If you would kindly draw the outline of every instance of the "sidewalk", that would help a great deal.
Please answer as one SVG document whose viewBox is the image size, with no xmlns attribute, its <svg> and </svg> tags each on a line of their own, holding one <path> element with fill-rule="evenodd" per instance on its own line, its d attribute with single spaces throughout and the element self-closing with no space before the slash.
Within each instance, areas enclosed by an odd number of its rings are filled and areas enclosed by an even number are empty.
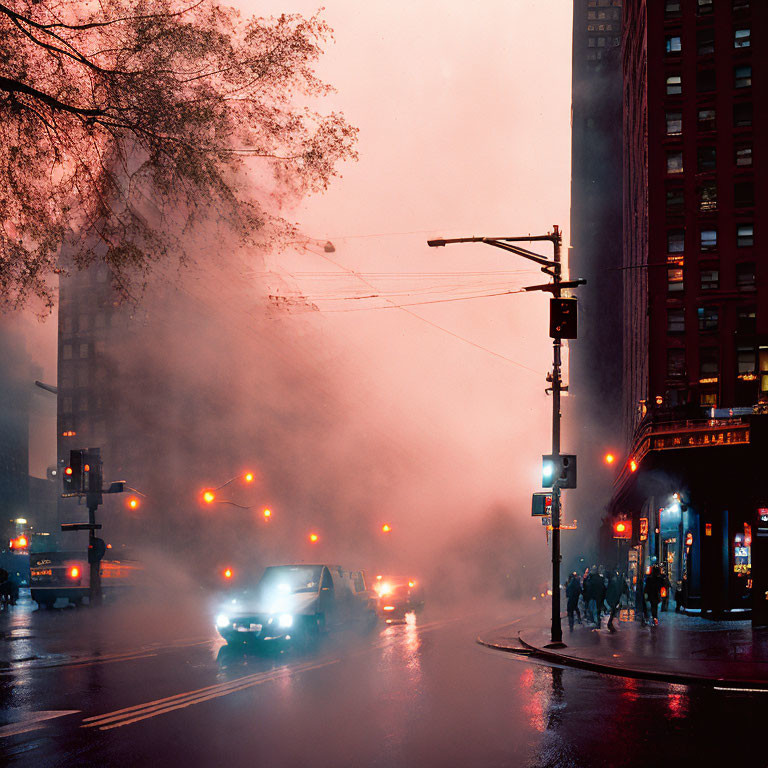
<svg viewBox="0 0 768 768">
<path fill-rule="evenodd" d="M 529 619 L 529 625 L 506 625 L 485 633 L 477 639 L 480 644 L 502 651 L 525 653 L 563 664 L 621 676 L 645 678 L 685 684 L 695 683 L 728 687 L 768 689 L 768 630 L 753 630 L 749 621 L 713 621 L 696 616 L 668 612 L 660 614 L 659 627 L 643 627 L 639 621 L 614 621 L 618 631 L 611 633 L 606 629 L 596 630 L 590 624 L 576 625 L 573 633 L 569 631 L 567 619 L 562 619 L 564 648 L 546 648 L 550 641 L 550 627 L 547 618 Z"/>
</svg>

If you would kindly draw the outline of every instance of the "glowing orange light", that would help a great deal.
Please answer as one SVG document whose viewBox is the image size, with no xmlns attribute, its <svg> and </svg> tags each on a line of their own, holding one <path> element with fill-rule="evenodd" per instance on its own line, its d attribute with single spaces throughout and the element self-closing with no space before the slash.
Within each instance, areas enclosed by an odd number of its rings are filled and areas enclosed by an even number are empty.
<svg viewBox="0 0 768 768">
<path fill-rule="evenodd" d="M 382 532 L 387 533 L 391 531 L 392 529 L 390 525 L 385 523 L 385 524 L 382 525 Z"/>
<path fill-rule="evenodd" d="M 90 470 L 90 466 L 89 464 L 85 464 L 84 466 L 84 470 L 85 472 L 89 472 Z"/>
<path fill-rule="evenodd" d="M 607 453 L 604 458 L 605 463 L 610 465 L 610 464 L 614 463 L 615 459 L 614 455 L 610 453 Z"/>
<path fill-rule="evenodd" d="M 80 574 L 80 570 L 78 567 L 74 566 L 70 569 L 69 574 L 69 576 L 73 579 L 74 579 L 78 578 Z"/>
<path fill-rule="evenodd" d="M 112 547 L 112 545 L 111 544 L 107 544 L 106 547 L 107 549 L 111 549 Z"/>
<path fill-rule="evenodd" d="M 128 504 L 129 508 L 133 509 L 137 509 L 139 506 L 139 501 L 136 497 L 132 497 L 128 500 Z"/>
<path fill-rule="evenodd" d="M 381 580 L 382 579 L 382 575 L 377 575 L 376 578 L 377 580 Z"/>
<path fill-rule="evenodd" d="M 309 537 L 309 540 L 313 543 L 317 542 L 319 540 L 319 536 L 315 533 L 311 533 Z"/>
<path fill-rule="evenodd" d="M 71 476 L 73 473 L 73 471 L 71 467 L 66 467 L 65 472 L 66 475 Z"/>
<path fill-rule="evenodd" d="M 17 540 L 17 543 L 18 547 L 23 548 L 27 546 L 28 545 L 28 541 L 26 537 L 24 536 L 19 536 Z"/>
<path fill-rule="evenodd" d="M 616 524 L 615 528 L 617 532 L 624 532 L 626 529 L 626 525 L 622 522 L 620 522 Z"/>
<path fill-rule="evenodd" d="M 408 586 L 412 588 L 413 587 L 415 586 L 415 581 L 409 581 L 408 584 Z"/>
<path fill-rule="evenodd" d="M 263 511 L 263 515 L 265 519 L 269 519 L 271 517 L 272 513 L 270 509 L 266 508 Z"/>
<path fill-rule="evenodd" d="M 212 491 L 208 490 L 203 493 L 203 500 L 207 503 L 212 503 L 215 499 L 215 495 Z"/>
<path fill-rule="evenodd" d="M 395 606 L 387 605 L 388 606 L 384 606 L 383 609 L 385 611 L 391 611 L 395 610 Z"/>
<path fill-rule="evenodd" d="M 228 579 L 232 579 L 233 573 L 232 569 L 228 568 L 226 568 L 223 572 L 224 578 Z"/>
<path fill-rule="evenodd" d="M 636 461 L 633 458 L 629 463 L 629 468 L 631 472 L 635 472 L 636 471 L 638 466 Z"/>
<path fill-rule="evenodd" d="M 250 483 L 254 480 L 254 476 L 253 473 L 249 472 L 244 475 L 244 478 L 245 482 Z"/>
</svg>

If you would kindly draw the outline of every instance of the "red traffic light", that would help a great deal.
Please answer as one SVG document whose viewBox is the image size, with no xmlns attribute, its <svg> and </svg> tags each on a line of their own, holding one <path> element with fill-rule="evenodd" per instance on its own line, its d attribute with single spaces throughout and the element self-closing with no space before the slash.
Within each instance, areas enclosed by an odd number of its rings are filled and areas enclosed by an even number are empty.
<svg viewBox="0 0 768 768">
<path fill-rule="evenodd" d="M 319 536 L 315 533 L 310 533 L 309 538 L 310 542 L 315 543 L 319 540 Z"/>
<path fill-rule="evenodd" d="M 632 535 L 632 525 L 631 521 L 625 520 L 619 520 L 614 523 L 613 528 L 613 538 L 618 539 L 631 539 Z"/>
<path fill-rule="evenodd" d="M 73 470 L 72 467 L 68 466 L 69 467 L 66 467 L 64 471 L 65 475 L 70 476 L 73 474 Z"/>
</svg>

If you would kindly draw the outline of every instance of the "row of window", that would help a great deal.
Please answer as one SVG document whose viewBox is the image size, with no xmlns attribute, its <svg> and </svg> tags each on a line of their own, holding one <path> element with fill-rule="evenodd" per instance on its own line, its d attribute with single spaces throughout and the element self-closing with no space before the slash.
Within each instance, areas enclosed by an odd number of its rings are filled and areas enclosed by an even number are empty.
<svg viewBox="0 0 768 768">
<path fill-rule="evenodd" d="M 103 329 L 107 327 L 109 323 L 110 316 L 102 312 L 98 312 L 93 315 L 81 314 L 78 316 L 77 329 L 80 332 L 85 332 L 94 329 Z M 60 324 L 62 333 L 66 334 L 70 334 L 74 332 L 74 317 L 69 314 L 62 314 Z"/>
<path fill-rule="evenodd" d="M 97 341 L 93 343 L 67 344 L 62 344 L 62 360 L 72 360 L 76 352 L 78 358 L 85 359 L 94 354 L 99 355 L 103 355 L 105 351 L 105 341 Z"/>
<path fill-rule="evenodd" d="M 700 184 L 696 186 L 697 205 L 698 211 L 702 213 L 712 213 L 718 211 L 718 187 L 713 181 Z M 734 206 L 739 209 L 752 208 L 754 204 L 754 183 L 750 180 L 734 182 Z M 666 193 L 666 210 L 669 215 L 680 215 L 685 209 L 684 192 L 682 188 L 669 188 Z"/>
<path fill-rule="evenodd" d="M 735 274 L 737 291 L 744 293 L 754 292 L 756 288 L 756 266 L 754 262 L 743 262 L 737 264 Z M 670 262 L 674 265 L 667 268 L 667 285 L 670 296 L 683 292 L 685 287 L 684 280 L 684 270 L 682 260 Z M 699 268 L 699 288 L 703 292 L 720 289 L 720 269 L 716 266 L 708 266 Z"/>
<path fill-rule="evenodd" d="M 698 331 L 703 332 L 716 332 L 719 327 L 719 310 L 717 306 L 699 306 L 697 310 Z M 681 308 L 669 308 L 667 312 L 667 332 L 671 335 L 685 334 L 685 310 Z M 743 334 L 754 333 L 756 313 L 754 308 L 742 310 L 739 319 L 738 333 Z"/>
<path fill-rule="evenodd" d="M 733 104 L 733 127 L 738 128 L 751 127 L 753 122 L 753 106 L 752 102 L 746 101 L 740 101 Z M 716 115 L 716 111 L 714 107 L 707 107 L 698 109 L 696 127 L 698 132 L 707 133 L 715 131 L 717 126 Z M 667 92 L 669 95 L 669 81 L 677 76 L 673 76 L 673 78 L 667 78 Z M 682 132 L 682 115 L 681 118 L 680 132 Z M 677 88 L 676 83 L 673 87 Z M 676 91 L 677 94 L 682 91 Z"/>
<path fill-rule="evenodd" d="M 681 16 L 685 0 L 665 0 L 665 18 L 676 18 Z M 714 14 L 715 0 L 695 0 L 697 15 L 702 16 Z M 749 9 L 750 5 L 750 0 L 731 0 L 731 6 L 734 11 L 743 11 Z M 727 2 L 727 0 L 720 0 L 720 2 Z"/>
<path fill-rule="evenodd" d="M 589 37 L 588 42 L 588 47 L 592 48 L 596 47 L 600 48 L 620 46 L 621 41 L 620 37 L 604 37 Z"/>
<path fill-rule="evenodd" d="M 589 10 L 587 13 L 587 20 L 605 20 L 609 19 L 618 20 L 621 18 L 621 10 L 618 8 L 610 8 L 606 10 Z"/>
<path fill-rule="evenodd" d="M 90 403 L 86 395 L 81 394 L 76 399 L 70 396 L 65 396 L 61 398 L 62 413 L 71 414 L 76 410 L 79 412 L 88 412 Z M 98 432 L 103 432 L 103 427 L 99 429 L 100 423 L 97 421 L 93 428 Z M 100 408 L 101 403 L 96 403 L 96 407 L 93 409 L 97 415 Z"/>
<path fill-rule="evenodd" d="M 622 0 L 588 0 L 587 4 L 589 8 L 606 7 L 612 6 L 621 8 L 622 4 Z"/>
<path fill-rule="evenodd" d="M 667 230 L 667 253 L 672 254 L 682 254 L 685 250 L 685 229 L 679 228 Z M 750 223 L 736 224 L 736 247 L 752 247 L 754 243 L 754 224 Z M 700 232 L 699 244 L 701 252 L 709 252 L 717 250 L 718 238 L 718 230 L 714 228 L 702 228 Z"/>
<path fill-rule="evenodd" d="M 754 345 L 737 343 L 736 350 L 736 367 L 735 374 L 737 378 L 743 381 L 756 381 L 758 377 L 758 372 L 763 375 L 768 374 L 768 347 L 759 347 Z M 720 351 L 718 347 L 700 347 L 699 352 L 699 384 L 713 384 L 718 383 L 720 374 Z M 686 354 L 685 348 L 667 348 L 667 378 L 672 379 L 687 377 Z"/>
</svg>

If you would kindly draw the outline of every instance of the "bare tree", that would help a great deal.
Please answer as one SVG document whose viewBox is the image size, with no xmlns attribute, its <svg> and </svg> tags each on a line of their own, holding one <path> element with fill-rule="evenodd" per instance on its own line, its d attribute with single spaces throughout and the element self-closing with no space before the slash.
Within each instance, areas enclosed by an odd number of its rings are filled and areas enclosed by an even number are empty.
<svg viewBox="0 0 768 768">
<path fill-rule="evenodd" d="M 296 15 L 242 19 L 236 11 L 211 0 L 21 0 L 0 5 L 0 306 L 19 306 L 36 297 L 49 309 L 54 301 L 49 276 L 58 269 L 62 242 L 77 268 L 101 260 L 108 264 L 119 288 L 128 293 L 135 275 L 145 275 L 155 262 L 179 254 L 179 238 L 202 218 L 214 216 L 244 239 L 263 230 L 270 218 L 265 201 L 242 171 L 257 162 L 265 165 L 276 188 L 302 193 L 325 189 L 340 161 L 354 156 L 355 131 L 339 113 L 321 115 L 302 104 L 331 90 L 312 70 L 332 32 L 322 18 Z"/>
</svg>

